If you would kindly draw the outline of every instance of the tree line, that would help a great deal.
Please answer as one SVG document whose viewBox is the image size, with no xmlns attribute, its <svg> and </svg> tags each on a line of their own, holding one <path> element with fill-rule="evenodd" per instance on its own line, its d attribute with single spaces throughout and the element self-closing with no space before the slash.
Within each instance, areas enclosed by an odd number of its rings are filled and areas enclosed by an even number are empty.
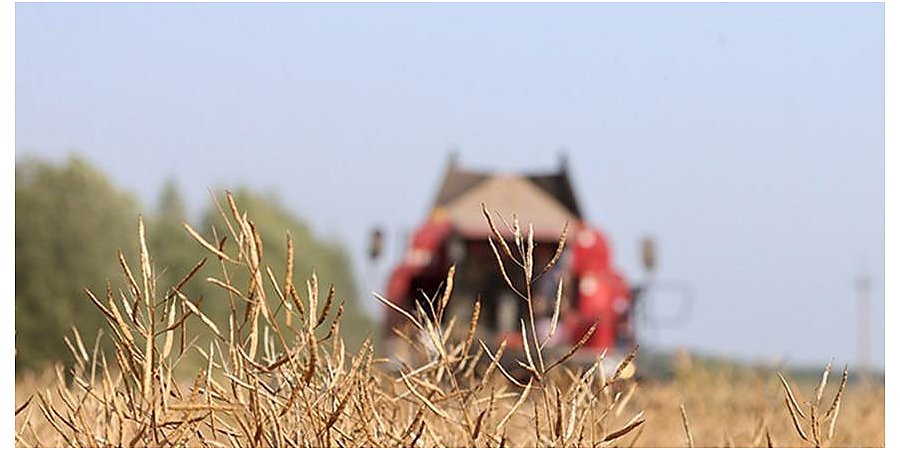
<svg viewBox="0 0 900 450">
<path fill-rule="evenodd" d="M 138 252 L 137 221 L 141 214 L 146 225 L 147 241 L 160 295 L 180 280 L 208 253 L 186 231 L 187 213 L 178 184 L 171 180 L 164 185 L 154 209 L 144 209 L 134 195 L 113 185 L 105 174 L 79 156 L 71 156 L 68 160 L 56 163 L 30 156 L 15 164 L 15 318 L 16 372 L 39 369 L 50 363 L 71 361 L 63 336 L 71 336 L 73 326 L 77 327 L 89 351 L 106 325 L 104 319 L 84 293 L 85 288 L 104 297 L 108 287 L 115 293 L 125 289 L 125 279 L 117 254 L 121 250 L 126 260 L 136 268 Z M 373 326 L 361 307 L 350 259 L 341 244 L 318 238 L 306 223 L 293 214 L 274 197 L 241 187 L 232 191 L 239 207 L 254 220 L 266 250 L 266 264 L 277 274 L 284 274 L 288 231 L 293 239 L 295 251 L 295 275 L 298 287 L 315 271 L 324 290 L 334 284 L 339 301 L 345 301 L 344 336 L 349 345 L 359 344 Z M 214 320 L 224 320 L 230 308 L 226 292 L 205 280 L 209 277 L 221 277 L 221 268 L 216 261 L 208 260 L 188 285 L 184 286 L 183 293 L 199 302 L 204 313 Z M 199 222 L 189 224 L 211 241 L 226 234 L 225 221 L 212 198 L 204 208 Z M 197 325 L 197 339 L 210 337 Z M 101 344 L 100 351 L 109 350 Z"/>
</svg>

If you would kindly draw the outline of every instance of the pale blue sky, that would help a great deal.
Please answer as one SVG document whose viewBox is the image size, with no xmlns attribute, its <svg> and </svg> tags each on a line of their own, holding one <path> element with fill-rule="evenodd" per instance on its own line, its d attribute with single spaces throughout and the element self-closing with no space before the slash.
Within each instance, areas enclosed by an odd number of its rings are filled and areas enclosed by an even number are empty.
<svg viewBox="0 0 900 450">
<path fill-rule="evenodd" d="M 877 4 L 390 4 L 126 4 L 17 4 L 16 9 L 16 157 L 31 153 L 57 158 L 76 150 L 108 173 L 117 185 L 137 193 L 149 208 L 166 177 L 178 178 L 193 209 L 205 203 L 208 188 L 244 184 L 278 193 L 288 207 L 311 222 L 322 235 L 344 240 L 356 259 L 359 278 L 373 278 L 362 262 L 367 230 L 376 223 L 388 227 L 392 248 L 398 233 L 414 227 L 427 212 L 451 147 L 458 148 L 463 165 L 507 170 L 554 168 L 558 149 L 567 148 L 578 194 L 589 219 L 609 233 L 619 266 L 633 279 L 639 278 L 638 241 L 648 231 L 658 236 L 661 278 L 689 281 L 697 295 L 689 322 L 678 328 L 643 331 L 645 343 L 667 348 L 682 346 L 718 355 L 819 364 L 833 356 L 853 363 L 857 358 L 854 277 L 865 268 L 874 279 L 873 339 L 876 363 L 884 365 L 884 6 Z"/>
</svg>

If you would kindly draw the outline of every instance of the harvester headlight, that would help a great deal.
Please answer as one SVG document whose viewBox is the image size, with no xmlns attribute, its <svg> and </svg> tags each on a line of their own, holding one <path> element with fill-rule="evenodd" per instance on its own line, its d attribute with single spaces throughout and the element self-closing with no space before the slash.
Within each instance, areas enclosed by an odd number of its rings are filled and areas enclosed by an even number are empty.
<svg viewBox="0 0 900 450">
<path fill-rule="evenodd" d="M 582 296 L 588 297 L 592 296 L 598 291 L 599 285 L 597 278 L 593 276 L 585 276 L 579 283 L 579 291 Z"/>
</svg>

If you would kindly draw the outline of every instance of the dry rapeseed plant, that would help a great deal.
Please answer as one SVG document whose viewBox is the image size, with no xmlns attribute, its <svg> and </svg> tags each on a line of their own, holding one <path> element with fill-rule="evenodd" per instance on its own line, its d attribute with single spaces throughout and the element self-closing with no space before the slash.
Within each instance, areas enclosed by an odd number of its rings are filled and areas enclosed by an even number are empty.
<svg viewBox="0 0 900 450">
<path fill-rule="evenodd" d="M 67 342 L 76 362 L 69 368 L 56 367 L 52 384 L 16 406 L 16 446 L 138 447 L 371 447 L 634 446 L 650 424 L 635 402 L 637 382 L 623 380 L 622 373 L 634 361 L 634 351 L 608 376 L 600 359 L 585 369 L 565 364 L 592 334 L 593 328 L 569 352 L 551 359 L 535 328 L 531 289 L 534 282 L 557 262 L 567 241 L 565 228 L 553 258 L 537 272 L 533 260 L 533 230 L 523 231 L 515 217 L 511 223 L 512 245 L 506 241 L 485 207 L 484 212 L 493 234 L 489 239 L 503 279 L 527 306 L 528 314 L 521 324 L 525 357 L 510 368 L 501 364 L 507 342 L 493 349 L 475 336 L 482 305 L 476 302 L 468 325 L 443 317 L 452 298 L 455 269 L 451 267 L 442 290 L 407 312 L 377 294 L 380 301 L 405 316 L 410 329 L 397 331 L 415 353 L 417 363 L 400 362 L 397 368 L 376 357 L 371 340 L 348 352 L 340 333 L 343 306 L 332 286 L 323 296 L 315 273 L 301 286 L 294 285 L 294 246 L 288 234 L 285 274 L 275 274 L 267 263 L 264 245 L 253 223 L 229 194 L 221 211 L 228 234 L 209 240 L 186 225 L 187 232 L 209 253 L 180 282 L 163 292 L 157 288 L 153 262 L 146 245 L 143 221 L 138 226 L 140 253 L 136 271 L 120 253 L 119 259 L 126 282 L 120 290 L 108 285 L 103 295 L 85 291 L 110 326 L 89 351 L 76 328 Z M 818 445 L 832 437 L 847 373 L 831 406 L 823 416 L 818 410 L 828 370 L 807 415 L 803 413 L 782 377 L 794 423 L 806 441 Z M 205 302 L 227 302 L 231 313 L 219 322 L 203 312 L 201 301 L 183 293 L 209 259 L 218 263 L 220 275 L 202 280 L 220 287 L 222 296 Z M 204 364 L 186 380 L 178 378 L 190 354 L 201 354 Z M 773 443 L 767 425 L 762 421 L 753 443 Z M 111 339 L 114 349 L 110 358 L 98 350 L 100 338 Z M 212 341 L 199 343 L 195 326 L 207 329 Z M 507 260 L 521 272 L 522 284 L 513 283 Z M 681 408 L 688 445 L 694 444 L 686 412 Z M 551 328 L 555 329 L 559 320 L 560 284 Z M 527 378 L 512 376 L 523 369 Z M 830 421 L 823 434 L 821 421 Z M 808 435 L 800 420 L 807 419 Z"/>
<path fill-rule="evenodd" d="M 839 386 L 827 410 L 822 414 L 821 407 L 824 393 L 833 363 L 829 363 L 824 370 L 821 380 L 814 393 L 814 401 L 804 403 L 807 413 L 803 411 L 787 381 L 779 372 L 779 376 L 785 395 L 785 404 L 795 429 L 802 440 L 816 447 L 821 447 L 833 439 L 837 420 L 840 410 L 842 397 L 848 378 L 848 367 L 845 366 Z"/>
<path fill-rule="evenodd" d="M 688 418 L 687 413 L 683 404 L 681 404 L 680 409 L 684 431 L 686 438 L 687 448 L 694 448 L 694 442 L 693 435 L 691 431 L 690 424 Z"/>
<path fill-rule="evenodd" d="M 474 346 L 479 307 L 475 309 L 463 340 L 451 338 L 455 320 L 443 323 L 443 313 L 452 295 L 454 269 L 450 270 L 434 314 L 428 315 L 419 306 L 418 317 L 401 310 L 427 345 L 409 340 L 424 362 L 416 367 L 402 366 L 395 374 L 377 359 L 371 342 L 367 339 L 358 351 L 348 352 L 339 334 L 344 304 L 338 305 L 333 287 L 322 297 L 315 273 L 301 289 L 293 280 L 293 243 L 288 235 L 287 271 L 279 278 L 266 263 L 263 243 L 253 223 L 228 194 L 226 208 L 220 208 L 228 234 L 209 241 L 186 224 L 187 232 L 218 262 L 222 275 L 204 280 L 223 289 L 220 301 L 229 301 L 230 315 L 221 323 L 203 313 L 200 299 L 189 298 L 182 289 L 208 260 L 204 258 L 177 284 L 164 292 L 158 290 L 151 256 L 147 248 L 143 221 L 139 222 L 140 251 L 137 271 L 119 254 L 126 285 L 117 290 L 108 285 L 105 294 L 85 293 L 107 320 L 114 349 L 111 359 L 96 349 L 89 353 L 76 329 L 68 342 L 76 363 L 66 371 L 57 365 L 55 384 L 15 408 L 26 419 L 16 431 L 17 446 L 157 447 L 212 446 L 216 447 L 349 446 L 607 446 L 617 443 L 645 422 L 641 413 L 627 420 L 619 418 L 629 397 L 611 390 L 622 369 L 607 378 L 599 361 L 586 370 L 574 372 L 562 364 L 569 355 L 552 364 L 544 364 L 543 345 L 530 341 L 527 367 L 534 376 L 526 384 L 514 379 L 500 363 L 505 345 L 491 353 L 485 344 Z M 175 373 L 191 351 L 201 354 L 206 364 L 188 381 L 176 379 Z M 531 232 L 524 243 L 517 226 L 516 238 L 526 279 L 531 279 Z M 201 344 L 188 330 L 189 325 L 207 328 L 213 340 Z M 566 386 L 549 378 L 557 372 L 571 381 Z M 523 324 L 523 331 L 536 338 L 534 327 Z M 534 433 L 516 432 L 534 423 Z"/>
</svg>

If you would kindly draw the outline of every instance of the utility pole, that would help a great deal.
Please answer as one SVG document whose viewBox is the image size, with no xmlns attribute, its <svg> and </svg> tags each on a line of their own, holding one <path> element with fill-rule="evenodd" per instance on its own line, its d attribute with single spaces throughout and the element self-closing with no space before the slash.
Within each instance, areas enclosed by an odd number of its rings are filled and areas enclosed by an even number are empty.
<svg viewBox="0 0 900 450">
<path fill-rule="evenodd" d="M 858 317 L 858 354 L 861 378 L 862 382 L 867 383 L 870 381 L 871 361 L 870 348 L 870 313 L 871 291 L 871 282 L 870 278 L 866 272 L 862 272 L 857 279 L 856 287 L 857 293 Z"/>
</svg>

